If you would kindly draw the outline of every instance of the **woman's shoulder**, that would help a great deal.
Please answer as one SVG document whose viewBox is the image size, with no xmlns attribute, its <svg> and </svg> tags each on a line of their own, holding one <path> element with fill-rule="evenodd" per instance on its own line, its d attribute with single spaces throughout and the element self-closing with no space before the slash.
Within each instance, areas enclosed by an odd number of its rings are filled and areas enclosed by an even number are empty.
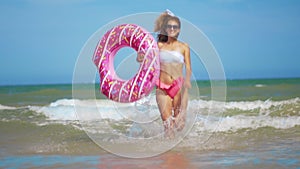
<svg viewBox="0 0 300 169">
<path fill-rule="evenodd" d="M 188 43 L 183 42 L 179 41 L 178 41 L 180 48 L 184 50 L 185 51 L 189 50 L 189 46 Z"/>
<path fill-rule="evenodd" d="M 189 47 L 188 43 L 180 41 L 178 41 L 178 42 L 180 46 L 185 48 Z"/>
</svg>

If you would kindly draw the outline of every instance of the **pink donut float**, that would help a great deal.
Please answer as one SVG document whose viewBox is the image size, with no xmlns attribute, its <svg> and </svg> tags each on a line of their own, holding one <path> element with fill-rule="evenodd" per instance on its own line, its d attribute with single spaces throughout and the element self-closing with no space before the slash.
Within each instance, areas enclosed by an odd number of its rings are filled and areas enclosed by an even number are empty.
<svg viewBox="0 0 300 169">
<path fill-rule="evenodd" d="M 100 77 L 100 91 L 108 98 L 115 101 L 124 103 L 133 102 L 138 100 L 143 97 L 148 95 L 152 90 L 159 75 L 159 59 L 158 48 L 157 43 L 152 35 L 147 31 L 141 27 L 133 24 L 123 24 L 114 27 L 106 33 L 99 42 L 96 48 L 94 53 L 93 60 L 99 71 Z M 140 66 L 138 71 L 134 77 L 128 80 L 124 80 L 118 77 L 115 71 L 113 63 L 116 52 L 123 47 L 130 47 L 139 53 L 145 56 Z"/>
</svg>

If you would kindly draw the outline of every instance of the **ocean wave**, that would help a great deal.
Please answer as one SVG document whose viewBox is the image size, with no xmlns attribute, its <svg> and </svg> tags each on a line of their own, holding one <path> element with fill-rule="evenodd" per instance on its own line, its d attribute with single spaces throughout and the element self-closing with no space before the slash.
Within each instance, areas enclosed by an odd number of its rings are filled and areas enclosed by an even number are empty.
<svg viewBox="0 0 300 169">
<path fill-rule="evenodd" d="M 255 129 L 263 127 L 271 127 L 279 129 L 285 129 L 300 125 L 300 98 L 288 99 L 290 100 L 276 101 L 268 100 L 264 101 L 260 100 L 252 101 L 228 102 L 222 103 L 214 101 L 198 100 L 191 100 L 189 103 L 189 111 L 197 112 L 198 117 L 195 124 L 197 131 L 220 132 L 231 131 L 235 131 L 246 128 Z M 44 114 L 51 120 L 70 120 L 91 121 L 107 119 L 108 120 L 113 120 L 113 123 L 126 120 L 130 121 L 133 119 L 137 119 L 150 118 L 155 119 L 160 118 L 158 109 L 154 106 L 148 115 L 133 111 L 135 105 L 131 103 L 129 104 L 117 104 L 108 100 L 74 100 L 62 99 L 52 103 L 48 106 L 40 107 L 33 107 L 31 109 Z M 79 118 L 75 111 L 84 111 L 84 117 Z M 150 100 L 151 105 L 155 105 L 155 100 Z M 135 116 L 140 115 L 140 118 Z"/>
<path fill-rule="evenodd" d="M 163 137 L 163 127 L 156 104 L 155 99 L 143 100 L 138 103 L 122 104 L 117 104 L 108 100 L 89 100 L 59 99 L 47 105 L 41 106 L 37 106 L 13 107 L 1 105 L 0 114 L 0 120 L 2 127 L 2 135 L 13 148 L 17 145 L 27 145 L 22 147 L 22 152 L 37 153 L 74 153 L 72 152 L 98 153 L 97 147 L 91 140 L 91 135 L 97 136 L 97 140 L 106 145 L 116 145 L 120 147 L 134 147 L 142 141 L 146 139 L 145 145 L 156 150 L 165 146 L 164 142 L 160 141 L 160 137 Z M 182 134 L 186 132 L 186 136 L 178 146 L 180 150 L 184 149 L 191 150 L 224 149 L 230 149 L 234 147 L 244 146 L 248 147 L 252 144 L 251 140 L 255 140 L 253 144 L 257 143 L 264 137 L 270 137 L 271 140 L 281 138 L 286 138 L 286 133 L 293 138 L 299 139 L 300 115 L 300 98 L 288 99 L 290 100 L 276 101 L 268 100 L 264 101 L 258 100 L 254 101 L 228 102 L 221 102 L 202 100 L 190 100 L 188 109 L 190 114 L 196 112 L 195 120 L 187 118 L 187 123 L 193 127 L 178 133 Z M 154 121 L 150 124 L 143 121 L 137 122 L 143 117 Z M 23 137 L 30 141 L 25 144 L 23 142 Z M 134 108 L 139 112 L 131 113 Z M 77 111 L 83 111 L 79 116 Z M 181 134 L 178 138 L 185 137 Z M 138 117 L 133 115 L 138 113 Z M 14 138 L 19 136 L 19 140 Z M 15 139 L 15 143 L 10 141 Z"/>
<path fill-rule="evenodd" d="M 114 105 L 108 100 L 83 100 L 65 99 L 61 99 L 63 100 L 58 100 L 54 102 L 47 106 L 33 106 L 29 107 L 31 111 L 35 111 L 39 113 L 42 113 L 47 116 L 49 120 L 74 120 L 91 121 L 105 119 L 110 119 L 118 121 L 119 120 L 123 119 L 123 118 L 115 109 Z M 77 112 L 84 112 L 84 116 L 80 119 L 79 118 Z"/>
<path fill-rule="evenodd" d="M 298 98 L 294 98 L 292 99 L 280 101 L 273 101 L 269 99 L 270 100 L 261 101 L 263 100 L 249 101 L 242 101 L 236 102 L 238 101 L 226 102 L 225 104 L 225 108 L 228 109 L 235 109 L 246 110 L 261 109 L 270 109 L 271 107 L 284 105 L 291 104 L 300 104 L 300 99 Z"/>
<path fill-rule="evenodd" d="M 255 87 L 266 87 L 268 85 L 260 84 L 256 84 Z"/>
<path fill-rule="evenodd" d="M 239 116 L 228 117 L 224 117 L 218 120 L 208 118 L 204 120 L 198 119 L 195 124 L 195 128 L 197 132 L 235 132 L 242 129 L 252 129 L 254 130 L 259 128 L 268 127 L 272 127 L 278 129 L 285 129 L 292 128 L 298 125 L 300 125 L 300 117 L 286 117 L 254 116 L 249 116 L 237 115 Z"/>
<path fill-rule="evenodd" d="M 196 112 L 197 116 L 195 125 L 197 130 L 200 132 L 206 131 L 213 132 L 236 131 L 240 129 L 247 128 L 256 129 L 262 127 L 272 127 L 282 129 L 291 128 L 300 124 L 300 98 L 294 98 L 289 100 L 277 101 L 268 100 L 244 101 L 221 102 L 202 100 L 190 100 L 188 110 L 190 112 Z M 50 123 L 75 124 L 78 126 L 78 121 L 85 124 L 89 123 L 96 124 L 91 122 L 106 120 L 112 121 L 112 123 L 123 123 L 124 121 L 138 123 L 150 122 L 156 120 L 160 120 L 160 115 L 154 98 L 152 98 L 146 103 L 142 101 L 138 104 L 137 103 L 121 104 L 108 100 L 87 100 L 65 99 L 61 99 L 44 106 L 28 106 L 24 108 L 32 112 L 36 112 L 36 117 L 41 115 L 45 116 L 44 120 L 40 120 L 37 124 L 46 125 Z M 1 115 L 2 121 L 6 120 L 6 121 L 18 119 L 18 113 L 24 116 L 30 116 L 29 120 L 38 118 L 31 118 L 35 115 L 31 113 L 23 113 L 25 110 L 19 112 L 11 113 L 7 113 L 7 115 Z M 0 110 L 14 111 L 21 108 L 0 105 Z M 25 118 L 22 116 L 21 120 Z"/>
<path fill-rule="evenodd" d="M 0 104 L 0 110 L 12 110 L 17 109 L 17 107 L 5 106 Z"/>
</svg>

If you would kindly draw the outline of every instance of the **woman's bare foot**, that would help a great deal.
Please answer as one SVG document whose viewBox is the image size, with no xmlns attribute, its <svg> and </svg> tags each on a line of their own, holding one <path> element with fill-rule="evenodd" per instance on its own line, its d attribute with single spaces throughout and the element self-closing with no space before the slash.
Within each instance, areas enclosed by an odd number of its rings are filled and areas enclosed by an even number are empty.
<svg viewBox="0 0 300 169">
<path fill-rule="evenodd" d="M 173 116 L 170 116 L 169 118 L 164 121 L 163 122 L 164 129 L 165 135 L 165 137 L 171 139 L 175 137 L 175 123 L 174 119 L 175 120 Z"/>
<path fill-rule="evenodd" d="M 180 113 L 174 118 L 174 122 L 175 128 L 177 131 L 182 131 L 184 129 L 186 120 L 186 110 L 184 111 L 180 111 Z"/>
</svg>

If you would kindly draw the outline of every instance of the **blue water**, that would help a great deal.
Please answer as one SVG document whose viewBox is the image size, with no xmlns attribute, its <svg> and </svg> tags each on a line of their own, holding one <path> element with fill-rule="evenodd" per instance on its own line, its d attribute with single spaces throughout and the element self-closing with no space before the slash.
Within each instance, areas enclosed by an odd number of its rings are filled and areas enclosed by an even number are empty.
<svg viewBox="0 0 300 169">
<path fill-rule="evenodd" d="M 206 127 L 205 132 L 213 132 L 214 139 L 209 140 L 207 144 L 203 145 L 199 143 L 199 138 L 195 132 L 185 138 L 183 145 L 179 145 L 172 150 L 155 157 L 144 159 L 131 159 L 119 157 L 104 151 L 96 145 L 92 141 L 83 131 L 73 127 L 79 124 L 75 122 L 72 101 L 72 85 L 39 85 L 17 86 L 0 86 L 0 168 L 112 168 L 116 169 L 149 168 L 246 168 L 283 168 L 300 169 L 300 99 L 300 78 L 296 79 L 269 79 L 231 80 L 227 81 L 227 107 L 223 113 L 224 119 L 220 124 L 221 128 L 216 131 L 210 131 L 213 120 L 207 123 L 200 123 L 193 128 L 200 130 Z M 192 103 L 210 106 L 210 82 L 205 80 L 197 82 L 202 99 Z M 112 125 L 115 130 L 126 131 L 126 127 L 122 122 L 108 121 L 119 125 Z M 90 106 L 90 102 L 83 99 L 82 106 Z M 87 85 L 82 85 L 81 92 L 85 93 Z M 99 104 L 108 107 L 107 102 Z M 96 84 L 94 90 L 98 90 Z M 115 120 L 113 116 L 110 118 Z"/>
</svg>

